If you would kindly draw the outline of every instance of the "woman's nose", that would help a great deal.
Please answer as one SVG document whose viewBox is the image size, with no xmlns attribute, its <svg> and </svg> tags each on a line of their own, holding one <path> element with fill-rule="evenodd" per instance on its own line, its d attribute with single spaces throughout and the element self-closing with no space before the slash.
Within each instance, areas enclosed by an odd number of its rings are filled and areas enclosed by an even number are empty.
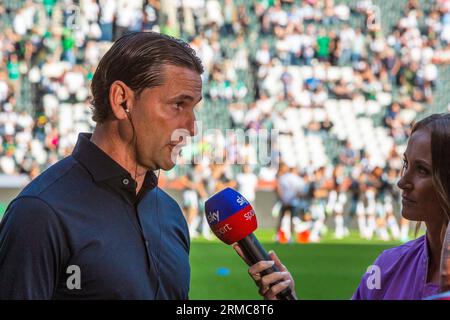
<svg viewBox="0 0 450 320">
<path fill-rule="evenodd" d="M 412 184 L 411 183 L 408 179 L 407 175 L 403 175 L 400 179 L 397 184 L 398 187 L 403 190 L 411 189 L 412 188 Z"/>
</svg>

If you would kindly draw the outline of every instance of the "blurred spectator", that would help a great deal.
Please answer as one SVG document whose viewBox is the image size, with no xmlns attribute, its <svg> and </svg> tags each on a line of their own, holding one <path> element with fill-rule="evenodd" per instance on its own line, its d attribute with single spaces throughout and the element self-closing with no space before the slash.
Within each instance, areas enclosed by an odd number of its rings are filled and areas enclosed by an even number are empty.
<svg viewBox="0 0 450 320">
<path fill-rule="evenodd" d="M 241 173 L 237 174 L 236 178 L 238 190 L 248 201 L 254 205 L 254 202 L 256 198 L 256 194 L 257 184 L 258 180 L 256 175 L 251 171 L 251 167 L 248 165 L 244 165 Z"/>
</svg>

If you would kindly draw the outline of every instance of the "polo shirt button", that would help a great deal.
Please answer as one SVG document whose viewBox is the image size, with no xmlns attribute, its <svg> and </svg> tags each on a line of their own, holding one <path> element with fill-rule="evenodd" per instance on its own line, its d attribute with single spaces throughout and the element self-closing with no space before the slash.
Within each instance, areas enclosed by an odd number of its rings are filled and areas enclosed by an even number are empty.
<svg viewBox="0 0 450 320">
<path fill-rule="evenodd" d="M 145 241 L 146 248 L 147 247 L 149 246 L 149 242 L 147 241 Z"/>
<path fill-rule="evenodd" d="M 124 185 L 128 185 L 129 183 L 129 179 L 126 178 L 122 180 L 122 182 Z"/>
</svg>

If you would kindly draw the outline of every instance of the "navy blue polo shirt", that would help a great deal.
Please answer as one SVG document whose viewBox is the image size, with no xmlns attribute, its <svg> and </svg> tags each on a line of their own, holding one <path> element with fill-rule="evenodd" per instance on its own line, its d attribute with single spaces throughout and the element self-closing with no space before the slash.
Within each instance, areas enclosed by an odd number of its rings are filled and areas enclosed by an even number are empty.
<svg viewBox="0 0 450 320">
<path fill-rule="evenodd" d="M 94 144 L 90 140 L 91 134 L 79 134 L 78 141 L 72 155 L 56 163 L 31 182 L 9 205 L 0 225 L 0 299 L 188 299 L 190 277 L 188 228 L 179 205 L 157 185 L 157 179 L 152 171 L 147 172 L 140 192 L 136 195 L 136 183 L 128 172 Z"/>
</svg>

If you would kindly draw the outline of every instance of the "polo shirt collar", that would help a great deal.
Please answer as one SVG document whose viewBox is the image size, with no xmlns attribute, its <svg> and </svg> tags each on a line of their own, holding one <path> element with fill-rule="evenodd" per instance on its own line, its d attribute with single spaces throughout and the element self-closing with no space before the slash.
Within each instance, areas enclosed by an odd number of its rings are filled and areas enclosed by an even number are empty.
<svg viewBox="0 0 450 320">
<path fill-rule="evenodd" d="M 104 183 L 123 196 L 131 204 L 135 204 L 141 199 L 144 194 L 157 186 L 158 180 L 154 172 L 150 170 L 146 173 L 140 193 L 136 195 L 136 188 L 137 184 L 128 171 L 120 165 L 101 149 L 91 141 L 92 133 L 80 133 L 75 147 L 71 155 L 85 167 L 92 177 L 95 182 Z"/>
</svg>

